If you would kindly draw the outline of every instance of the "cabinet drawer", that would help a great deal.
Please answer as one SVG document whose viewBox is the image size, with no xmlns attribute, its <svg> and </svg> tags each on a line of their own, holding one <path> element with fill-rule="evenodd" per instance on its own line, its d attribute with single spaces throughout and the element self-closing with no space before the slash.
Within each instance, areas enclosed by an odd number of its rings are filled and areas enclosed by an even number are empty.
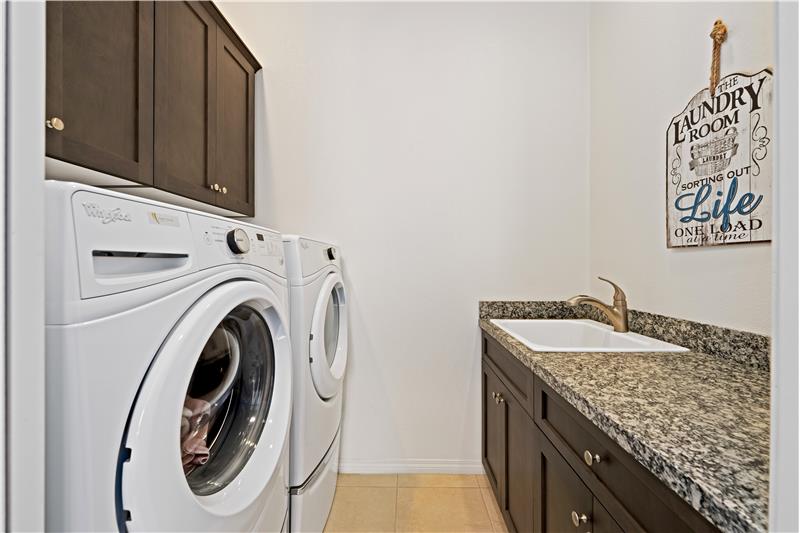
<svg viewBox="0 0 800 533">
<path fill-rule="evenodd" d="M 588 420 L 536 377 L 535 386 L 536 409 L 534 419 L 536 423 L 590 488 L 603 502 L 608 510 L 626 531 L 642 528 L 648 531 L 659 531 L 672 533 L 698 531 L 717 531 L 714 527 Z"/>
<path fill-rule="evenodd" d="M 495 340 L 483 334 L 483 353 L 493 364 L 495 370 L 529 416 L 533 417 L 534 397 L 533 390 L 534 376 L 533 372 L 519 361 Z"/>
</svg>

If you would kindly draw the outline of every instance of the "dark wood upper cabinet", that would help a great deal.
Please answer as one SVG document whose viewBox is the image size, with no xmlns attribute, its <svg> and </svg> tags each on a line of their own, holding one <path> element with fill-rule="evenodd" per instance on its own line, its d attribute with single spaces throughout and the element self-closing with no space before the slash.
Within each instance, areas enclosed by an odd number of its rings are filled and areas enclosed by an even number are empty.
<svg viewBox="0 0 800 533">
<path fill-rule="evenodd" d="M 255 74 L 261 67 L 212 2 L 47 2 L 47 116 L 64 122 L 64 130 L 47 129 L 47 152 L 49 156 L 244 215 L 254 216 L 254 101 Z"/>
<path fill-rule="evenodd" d="M 217 66 L 217 26 L 208 11 L 198 2 L 157 2 L 155 9 L 156 30 L 155 37 L 155 185 L 164 190 L 207 203 L 215 203 L 217 195 L 212 188 L 216 173 L 217 114 L 216 108 Z"/>
<path fill-rule="evenodd" d="M 221 195 L 218 195 L 218 204 L 226 209 L 253 215 L 254 202 L 254 69 L 234 43 L 225 33 L 220 31 L 217 36 L 216 51 L 217 84 L 216 113 L 217 165 L 219 170 L 215 178 L 219 183 Z"/>
<path fill-rule="evenodd" d="M 49 126 L 46 131 L 46 155 L 143 184 L 153 184 L 153 107 L 154 7 L 152 3 L 124 2 L 47 2 L 47 19 L 46 115 L 50 125 L 63 121 L 63 131 Z"/>
</svg>

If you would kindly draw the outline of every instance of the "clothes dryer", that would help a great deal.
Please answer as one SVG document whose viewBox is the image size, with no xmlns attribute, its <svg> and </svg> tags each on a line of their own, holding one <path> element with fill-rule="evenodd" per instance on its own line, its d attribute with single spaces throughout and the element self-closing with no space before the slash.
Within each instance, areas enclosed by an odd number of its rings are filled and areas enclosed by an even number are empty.
<svg viewBox="0 0 800 533">
<path fill-rule="evenodd" d="M 284 236 L 284 241 L 290 292 L 290 319 L 294 358 L 294 407 L 291 432 L 292 458 L 290 462 L 291 498 L 291 531 L 314 532 L 322 531 L 328 517 L 336 487 L 339 459 L 339 435 L 342 412 L 342 393 L 348 353 L 348 325 L 347 298 L 342 275 L 340 249 L 335 245 L 296 236 Z"/>
</svg>

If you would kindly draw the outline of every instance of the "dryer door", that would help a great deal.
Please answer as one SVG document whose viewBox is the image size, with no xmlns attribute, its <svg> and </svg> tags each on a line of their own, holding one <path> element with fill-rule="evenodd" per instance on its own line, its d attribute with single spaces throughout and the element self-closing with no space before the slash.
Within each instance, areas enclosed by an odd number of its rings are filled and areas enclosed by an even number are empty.
<svg viewBox="0 0 800 533">
<path fill-rule="evenodd" d="M 338 272 L 330 272 L 322 284 L 312 317 L 310 341 L 310 363 L 313 382 L 319 396 L 324 399 L 330 399 L 339 393 L 346 368 L 348 345 L 348 324 L 346 308 L 346 297 L 341 276 Z"/>
<path fill-rule="evenodd" d="M 123 452 L 129 451 L 128 461 L 121 464 L 120 529 L 175 531 L 265 530 L 282 524 L 285 509 L 286 479 L 285 450 L 291 414 L 291 350 L 279 297 L 264 285 L 250 281 L 235 281 L 218 286 L 193 305 L 166 339 L 145 377 L 132 412 Z"/>
</svg>

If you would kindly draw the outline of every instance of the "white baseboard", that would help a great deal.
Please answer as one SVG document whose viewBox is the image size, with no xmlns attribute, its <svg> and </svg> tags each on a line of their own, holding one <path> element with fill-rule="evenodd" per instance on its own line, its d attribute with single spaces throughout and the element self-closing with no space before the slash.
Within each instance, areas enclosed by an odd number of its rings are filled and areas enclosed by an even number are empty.
<svg viewBox="0 0 800 533">
<path fill-rule="evenodd" d="M 484 474 L 483 466 L 480 460 L 411 460 L 389 461 L 346 461 L 340 461 L 339 468 L 339 473 L 372 474 L 391 474 L 395 473 L 406 474 Z"/>
</svg>

